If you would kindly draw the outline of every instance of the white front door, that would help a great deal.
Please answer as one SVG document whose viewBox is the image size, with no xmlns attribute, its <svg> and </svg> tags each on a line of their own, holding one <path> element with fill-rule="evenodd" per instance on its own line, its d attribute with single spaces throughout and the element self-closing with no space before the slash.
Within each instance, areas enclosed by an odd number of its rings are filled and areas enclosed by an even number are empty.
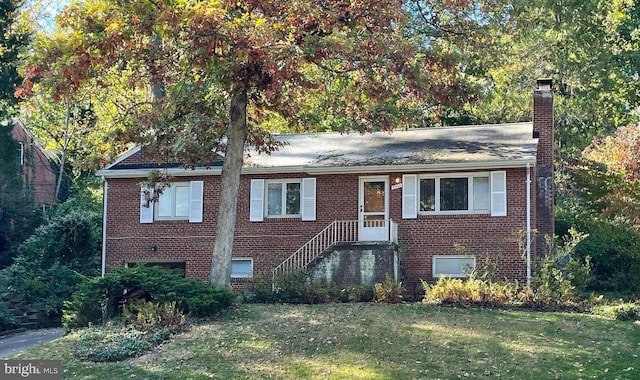
<svg viewBox="0 0 640 380">
<path fill-rule="evenodd" d="M 359 241 L 385 241 L 389 240 L 388 215 L 388 192 L 389 180 L 388 176 L 379 176 L 375 177 L 360 177 L 359 216 Z"/>
</svg>

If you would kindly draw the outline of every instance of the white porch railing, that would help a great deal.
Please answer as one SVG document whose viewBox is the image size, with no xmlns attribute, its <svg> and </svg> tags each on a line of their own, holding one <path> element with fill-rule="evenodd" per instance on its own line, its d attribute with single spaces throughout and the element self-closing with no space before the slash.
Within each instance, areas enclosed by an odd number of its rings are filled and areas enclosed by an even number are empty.
<svg viewBox="0 0 640 380">
<path fill-rule="evenodd" d="M 359 221 L 355 220 L 341 221 L 335 220 L 311 239 L 304 245 L 272 270 L 272 287 L 276 290 L 276 279 L 281 276 L 299 269 L 305 268 L 326 250 L 337 243 L 352 242 L 358 241 L 359 227 Z M 397 244 L 398 240 L 398 223 L 389 219 L 389 240 Z"/>
</svg>

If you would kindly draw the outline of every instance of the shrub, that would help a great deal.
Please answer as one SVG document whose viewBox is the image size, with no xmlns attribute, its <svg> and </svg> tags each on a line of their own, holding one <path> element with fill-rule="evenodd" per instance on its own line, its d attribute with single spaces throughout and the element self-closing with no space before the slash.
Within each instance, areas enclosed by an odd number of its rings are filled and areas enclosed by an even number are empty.
<svg viewBox="0 0 640 380">
<path fill-rule="evenodd" d="M 35 233 L 18 247 L 18 256 L 37 263 L 42 270 L 49 268 L 56 264 L 64 265 L 72 270 L 88 275 L 95 275 L 99 273 L 100 263 L 101 223 L 101 215 L 96 213 L 81 211 L 72 211 L 66 214 L 57 215 L 46 224 L 38 228 Z"/>
<path fill-rule="evenodd" d="M 169 338 L 177 330 L 169 328 L 164 328 L 147 332 L 136 330 L 135 328 L 123 326 L 105 326 L 100 328 L 92 327 L 83 331 L 75 345 L 74 356 L 82 360 L 86 360 L 96 362 L 113 362 L 136 356 L 156 346 Z"/>
<path fill-rule="evenodd" d="M 299 270 L 280 276 L 276 279 L 277 289 L 274 295 L 274 300 L 279 302 L 288 303 L 304 303 L 307 285 L 309 281 L 307 272 L 303 270 Z"/>
<path fill-rule="evenodd" d="M 374 284 L 374 288 L 373 290 L 374 296 L 374 300 L 378 302 L 393 303 L 397 303 L 402 302 L 402 293 L 404 289 L 401 282 L 396 282 L 387 274 L 383 282 Z"/>
<path fill-rule="evenodd" d="M 594 279 L 588 285 L 592 289 L 611 291 L 631 291 L 636 292 L 640 291 L 640 234 L 635 230 L 625 225 L 619 225 L 609 222 L 595 222 L 583 227 L 589 231 L 589 236 L 577 245 L 575 249 L 576 258 L 584 260 L 589 258 Z"/>
<path fill-rule="evenodd" d="M 432 285 L 426 282 L 421 280 L 422 286 L 425 294 L 423 301 L 425 303 L 448 303 L 459 302 L 462 300 L 467 300 L 467 291 L 466 291 L 462 280 L 446 277 L 440 277 L 436 283 Z"/>
<path fill-rule="evenodd" d="M 52 323 L 59 323 L 64 302 L 70 299 L 75 288 L 84 275 L 93 276 L 99 274 L 101 236 L 100 232 L 101 218 L 99 214 L 83 211 L 72 211 L 65 215 L 56 215 L 46 224 L 38 228 L 32 236 L 18 246 L 16 256 L 12 265 L 0 271 L 0 288 L 6 289 L 8 293 L 19 297 L 39 306 Z"/>
<path fill-rule="evenodd" d="M 0 302 L 0 332 L 8 331 L 17 327 L 18 323 L 16 319 L 10 314 L 6 307 L 4 303 Z"/>
<path fill-rule="evenodd" d="M 43 269 L 37 261 L 30 260 L 24 257 L 17 257 L 14 264 L 0 272 L 0 288 L 6 289 L 7 293 L 29 301 L 29 303 L 37 304 L 51 322 L 59 324 L 64 302 L 70 299 L 75 288 L 82 278 L 81 274 L 56 261 L 52 266 Z"/>
<path fill-rule="evenodd" d="M 271 283 L 265 276 L 256 276 L 250 287 L 248 292 L 242 294 L 243 300 L 247 302 L 268 303 L 275 302 L 276 298 L 276 295 L 273 291 Z"/>
<path fill-rule="evenodd" d="M 345 289 L 340 289 L 334 284 L 328 285 L 320 280 L 312 281 L 309 277 L 307 272 L 303 270 L 298 270 L 279 277 L 276 282 L 278 288 L 276 292 L 268 292 L 264 290 L 253 290 L 256 296 L 253 300 L 260 302 L 277 302 L 298 304 L 299 303 L 313 304 L 331 302 L 356 302 L 369 301 L 373 299 L 372 288 L 362 285 L 355 284 L 349 286 Z M 402 287 L 400 283 L 398 296 L 401 298 Z"/>
<path fill-rule="evenodd" d="M 339 296 L 339 300 L 343 302 L 365 302 L 373 300 L 373 290 L 369 287 L 362 285 L 350 285 L 346 288 L 341 290 Z"/>
<path fill-rule="evenodd" d="M 123 305 L 139 300 L 152 301 L 157 303 L 174 302 L 183 313 L 196 317 L 204 317 L 211 316 L 228 307 L 232 304 L 235 296 L 229 289 L 213 287 L 197 279 L 185 279 L 174 273 L 159 267 L 137 265 L 130 268 L 121 268 L 115 272 L 109 273 L 103 277 L 85 279 L 78 286 L 77 290 L 73 293 L 71 301 L 65 303 L 65 309 L 63 313 L 63 327 L 68 330 L 78 327 L 84 327 L 94 323 L 103 323 L 112 318 L 121 314 Z"/>
<path fill-rule="evenodd" d="M 231 306 L 235 298 L 235 294 L 228 289 L 220 287 L 214 287 L 197 280 L 188 280 L 184 282 L 192 285 L 199 284 L 193 288 L 191 292 L 183 293 L 183 298 L 180 307 L 186 312 L 195 317 L 205 317 L 212 316 Z M 182 298 L 176 294 L 170 294 L 164 297 L 158 297 L 159 300 L 168 301 Z"/>
<path fill-rule="evenodd" d="M 636 303 L 623 303 L 615 305 L 608 305 L 596 307 L 594 310 L 595 314 L 601 315 L 610 318 L 622 321 L 635 321 L 640 320 L 640 305 Z"/>
<path fill-rule="evenodd" d="M 488 306 L 510 305 L 519 306 L 553 308 L 568 306 L 572 308 L 579 306 L 571 300 L 567 300 L 560 292 L 553 291 L 546 286 L 536 288 L 526 285 L 521 287 L 517 281 L 505 281 L 493 282 L 470 278 L 464 279 L 442 277 L 434 284 L 430 284 L 422 280 L 422 286 L 425 293 L 422 303 L 433 303 Z"/>
<path fill-rule="evenodd" d="M 157 303 L 141 301 L 142 302 L 132 302 L 123 307 L 123 320 L 126 325 L 130 325 L 140 331 L 150 331 L 165 328 L 184 329 L 189 324 L 185 315 L 177 306 L 175 302 L 161 303 Z"/>
</svg>

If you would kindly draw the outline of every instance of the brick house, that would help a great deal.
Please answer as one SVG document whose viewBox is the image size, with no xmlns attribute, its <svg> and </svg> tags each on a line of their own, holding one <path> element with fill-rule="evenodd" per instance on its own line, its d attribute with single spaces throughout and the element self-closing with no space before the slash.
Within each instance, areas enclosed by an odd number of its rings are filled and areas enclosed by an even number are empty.
<svg viewBox="0 0 640 380">
<path fill-rule="evenodd" d="M 25 184 L 27 188 L 32 189 L 34 202 L 38 205 L 52 205 L 55 199 L 57 173 L 52 166 L 52 160 L 47 153 L 28 131 L 22 122 L 18 119 L 14 119 L 11 134 L 14 140 L 18 142 L 20 146 L 20 150 L 16 153 L 21 166 Z"/>
<path fill-rule="evenodd" d="M 553 99 L 550 80 L 539 80 L 533 98 L 534 122 L 508 124 L 416 129 L 386 133 L 352 134 L 322 133 L 278 136 L 289 144 L 269 156 L 247 151 L 241 178 L 232 263 L 232 284 L 235 289 L 245 289 L 254 278 L 270 276 L 320 260 L 333 245 L 339 242 L 380 242 L 394 245 L 401 272 L 396 273 L 410 290 L 419 288 L 419 279 L 432 280 L 440 276 L 466 277 L 470 270 L 489 259 L 497 263 L 497 276 L 525 281 L 529 278 L 531 257 L 535 255 L 535 232 L 553 235 Z M 165 169 L 173 178 L 173 185 L 165 190 L 156 203 L 145 202 L 140 183 L 152 168 L 142 149 L 135 148 L 98 173 L 104 180 L 104 219 L 103 272 L 136 262 L 159 263 L 169 268 L 179 268 L 188 277 L 208 279 L 220 190 L 220 166 L 190 170 L 174 167 Z"/>
</svg>

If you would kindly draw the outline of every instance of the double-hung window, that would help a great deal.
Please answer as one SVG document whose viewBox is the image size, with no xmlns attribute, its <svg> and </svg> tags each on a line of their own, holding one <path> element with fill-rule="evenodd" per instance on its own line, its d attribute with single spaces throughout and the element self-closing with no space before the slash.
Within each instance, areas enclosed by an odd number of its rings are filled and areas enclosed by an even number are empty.
<svg viewBox="0 0 640 380">
<path fill-rule="evenodd" d="M 266 196 L 265 209 L 267 217 L 299 217 L 301 208 L 301 180 L 294 180 L 290 181 L 266 181 Z"/>
<path fill-rule="evenodd" d="M 175 182 L 164 188 L 155 201 L 152 199 L 155 192 L 155 189 L 142 186 L 140 190 L 140 223 L 154 223 L 155 220 L 160 221 L 164 221 L 187 220 L 191 223 L 201 223 L 203 220 L 204 181 L 190 181 L 188 182 Z"/>
<path fill-rule="evenodd" d="M 491 192 L 489 182 L 489 173 L 483 173 L 475 174 L 466 175 L 428 176 L 420 177 L 418 182 L 419 190 L 419 213 L 489 213 Z"/>
<path fill-rule="evenodd" d="M 164 188 L 157 201 L 155 211 L 155 220 L 189 220 L 190 185 L 188 181 L 183 183 L 172 183 L 171 186 Z"/>
<path fill-rule="evenodd" d="M 262 179 L 251 179 L 249 217 L 251 222 L 261 222 L 268 218 L 298 218 L 304 221 L 311 221 L 316 220 L 316 179 L 312 177 L 308 178 L 294 179 L 282 179 L 270 180 Z"/>
</svg>

